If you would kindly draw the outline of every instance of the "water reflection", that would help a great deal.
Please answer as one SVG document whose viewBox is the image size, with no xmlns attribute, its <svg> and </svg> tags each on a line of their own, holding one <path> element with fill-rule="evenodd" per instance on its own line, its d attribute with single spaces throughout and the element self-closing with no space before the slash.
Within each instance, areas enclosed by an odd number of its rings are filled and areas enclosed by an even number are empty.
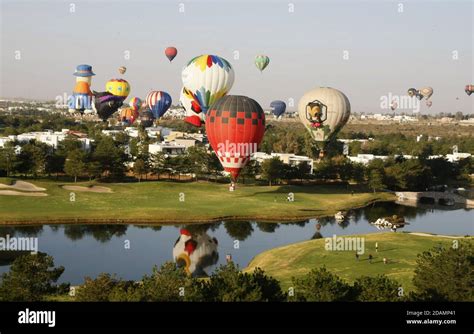
<svg viewBox="0 0 474 334">
<path fill-rule="evenodd" d="M 173 247 L 173 259 L 180 267 L 184 267 L 187 273 L 191 274 L 196 277 L 207 277 L 208 275 L 205 269 L 217 263 L 219 258 L 217 247 L 218 247 L 218 240 L 214 237 L 210 237 L 205 231 L 197 229 L 193 231 L 183 228 L 180 230 L 180 234 Z"/>
<path fill-rule="evenodd" d="M 115 225 L 107 224 L 105 225 L 65 225 L 64 230 L 65 236 L 72 240 L 79 240 L 85 237 L 90 235 L 96 240 L 102 243 L 110 241 L 114 236 L 119 237 L 125 235 L 127 231 L 128 225 Z"/>
</svg>

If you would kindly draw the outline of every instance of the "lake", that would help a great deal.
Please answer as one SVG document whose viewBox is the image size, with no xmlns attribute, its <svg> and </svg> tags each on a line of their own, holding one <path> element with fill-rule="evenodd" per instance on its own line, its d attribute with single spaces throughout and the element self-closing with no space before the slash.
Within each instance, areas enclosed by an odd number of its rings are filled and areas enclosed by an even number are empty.
<svg viewBox="0 0 474 334">
<path fill-rule="evenodd" d="M 332 218 L 312 219 L 289 223 L 241 222 L 224 222 L 199 225 L 153 226 L 121 225 L 62 225 L 10 226 L 0 227 L 0 237 L 38 237 L 38 250 L 53 256 L 56 265 L 63 265 L 66 269 L 59 282 L 70 282 L 74 285 L 82 283 L 85 276 L 96 277 L 100 272 L 116 273 L 120 278 L 138 280 L 145 274 L 151 273 L 152 267 L 177 258 L 195 275 L 204 275 L 212 272 L 220 265 L 226 263 L 226 256 L 231 255 L 233 261 L 242 268 L 246 267 L 253 257 L 265 250 L 287 244 L 308 240 L 314 237 L 330 237 L 334 234 L 341 235 L 383 232 L 369 223 L 380 217 L 394 215 L 403 216 L 409 224 L 399 229 L 397 233 L 404 231 L 454 235 L 474 235 L 474 211 L 461 208 L 442 209 L 441 207 L 415 207 L 405 206 L 390 202 L 384 202 L 348 212 L 346 222 L 338 223 Z M 8 271 L 10 263 L 19 253 L 1 251 L 0 256 L 0 273 Z"/>
</svg>

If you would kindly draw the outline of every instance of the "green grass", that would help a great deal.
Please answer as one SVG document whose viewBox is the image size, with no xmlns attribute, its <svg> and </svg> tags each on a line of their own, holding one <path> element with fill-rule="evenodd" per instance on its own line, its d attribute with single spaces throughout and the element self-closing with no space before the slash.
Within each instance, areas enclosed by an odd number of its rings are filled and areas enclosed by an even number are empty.
<svg viewBox="0 0 474 334">
<path fill-rule="evenodd" d="M 205 182 L 184 183 L 163 181 L 157 182 L 98 184 L 112 189 L 113 193 L 101 193 L 75 192 L 75 202 L 70 201 L 70 191 L 61 188 L 65 183 L 48 180 L 27 180 L 38 186 L 46 189 L 47 197 L 0 196 L 0 222 L 63 222 L 77 220 L 94 222 L 124 220 L 131 222 L 186 222 L 223 219 L 252 219 L 285 220 L 334 214 L 340 210 L 363 206 L 370 202 L 378 200 L 394 200 L 393 195 L 386 193 L 356 192 L 351 196 L 351 189 L 341 186 L 330 185 L 320 186 L 272 186 L 238 185 L 235 192 L 228 192 L 228 185 Z M 288 192 L 295 193 L 295 202 L 286 202 Z M 91 183 L 85 182 L 75 184 L 86 186 Z M 184 201 L 179 200 L 180 194 L 184 194 Z M 5 183 L 5 179 L 0 178 L 0 182 Z"/>
<path fill-rule="evenodd" d="M 349 282 L 353 282 L 359 276 L 375 276 L 379 274 L 384 274 L 393 279 L 397 280 L 404 287 L 405 291 L 409 291 L 413 288 L 412 279 L 416 265 L 417 255 L 441 244 L 447 247 L 452 247 L 453 239 L 434 236 L 418 236 L 407 233 L 376 233 L 356 236 L 365 238 L 365 252 L 357 262 L 354 251 L 325 251 L 325 239 L 320 239 L 297 243 L 265 251 L 255 257 L 244 271 L 251 271 L 256 267 L 260 267 L 269 275 L 279 280 L 285 289 L 291 286 L 291 278 L 303 276 L 312 269 L 324 266 L 330 271 L 338 275 Z M 368 257 L 369 253 L 373 255 L 373 261 L 369 264 Z M 459 237 L 459 240 L 466 239 L 472 242 L 474 238 Z M 383 263 L 384 256 L 390 261 L 387 265 Z M 375 252 L 375 242 L 378 242 L 378 252 Z"/>
</svg>

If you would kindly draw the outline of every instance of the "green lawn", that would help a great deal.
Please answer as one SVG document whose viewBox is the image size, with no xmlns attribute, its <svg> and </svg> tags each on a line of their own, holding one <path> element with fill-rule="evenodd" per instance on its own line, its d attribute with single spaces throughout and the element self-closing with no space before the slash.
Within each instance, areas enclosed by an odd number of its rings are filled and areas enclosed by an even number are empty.
<svg viewBox="0 0 474 334">
<path fill-rule="evenodd" d="M 366 193 L 341 186 L 274 186 L 238 185 L 235 192 L 228 192 L 228 185 L 205 182 L 184 183 L 163 181 L 157 182 L 98 184 L 112 189 L 113 193 L 99 193 L 75 192 L 75 202 L 70 201 L 70 191 L 61 188 L 65 183 L 48 180 L 26 180 L 40 187 L 46 188 L 47 197 L 0 196 L 0 222 L 38 222 L 73 221 L 77 219 L 84 221 L 125 220 L 131 222 L 187 222 L 229 218 L 283 220 L 311 217 L 333 214 L 337 211 L 354 207 L 359 207 L 376 200 L 394 200 L 393 195 L 386 193 Z M 295 193 L 295 202 L 286 202 L 288 192 Z M 180 194 L 184 194 L 184 201 L 180 201 Z M 0 182 L 7 183 L 5 178 L 0 178 Z M 77 183 L 77 185 L 87 185 L 90 183 Z M 351 195 L 352 190 L 356 191 Z"/>
<path fill-rule="evenodd" d="M 279 280 L 285 289 L 291 286 L 291 278 L 301 276 L 313 269 L 322 266 L 349 282 L 360 276 L 374 276 L 382 273 L 400 282 L 406 291 L 412 290 L 412 279 L 418 254 L 441 244 L 448 247 L 452 246 L 454 239 L 435 236 L 419 236 L 407 233 L 376 233 L 356 236 L 365 238 L 365 252 L 357 262 L 354 251 L 325 251 L 325 239 L 319 239 L 292 244 L 266 251 L 256 256 L 244 271 L 251 271 L 256 267 L 262 268 L 267 274 Z M 459 237 L 458 241 L 464 239 L 472 242 L 474 238 Z M 375 257 L 371 263 L 367 260 L 370 253 Z M 383 263 L 384 256 L 390 261 L 387 265 Z M 378 252 L 375 251 L 375 242 L 378 242 Z"/>
</svg>

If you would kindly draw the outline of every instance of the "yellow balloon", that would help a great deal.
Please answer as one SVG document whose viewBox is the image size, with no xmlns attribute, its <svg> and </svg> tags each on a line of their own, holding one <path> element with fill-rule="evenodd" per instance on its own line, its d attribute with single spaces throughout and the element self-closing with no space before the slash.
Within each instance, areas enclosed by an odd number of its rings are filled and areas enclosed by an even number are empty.
<svg viewBox="0 0 474 334">
<path fill-rule="evenodd" d="M 121 79 L 112 79 L 106 83 L 106 91 L 116 96 L 124 97 L 125 98 L 129 95 L 130 91 L 130 87 L 129 83 L 125 80 Z"/>
</svg>

